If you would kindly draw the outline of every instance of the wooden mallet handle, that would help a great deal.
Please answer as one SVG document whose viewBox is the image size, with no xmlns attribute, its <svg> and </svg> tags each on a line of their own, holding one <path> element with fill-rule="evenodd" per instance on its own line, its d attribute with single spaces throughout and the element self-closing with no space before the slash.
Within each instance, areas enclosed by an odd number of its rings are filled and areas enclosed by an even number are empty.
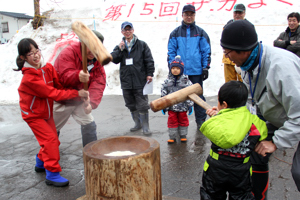
<svg viewBox="0 0 300 200">
<path fill-rule="evenodd" d="M 188 98 L 193 101 L 198 105 L 205 109 L 205 110 L 213 108 L 211 106 L 204 101 L 197 95 L 194 93 L 189 95 L 188 94 Z"/>
<path fill-rule="evenodd" d="M 89 72 L 87 70 L 87 49 L 85 44 L 83 43 L 81 43 L 82 57 L 82 62 L 83 72 L 85 73 Z M 84 83 L 84 90 L 88 90 L 88 83 Z"/>
</svg>

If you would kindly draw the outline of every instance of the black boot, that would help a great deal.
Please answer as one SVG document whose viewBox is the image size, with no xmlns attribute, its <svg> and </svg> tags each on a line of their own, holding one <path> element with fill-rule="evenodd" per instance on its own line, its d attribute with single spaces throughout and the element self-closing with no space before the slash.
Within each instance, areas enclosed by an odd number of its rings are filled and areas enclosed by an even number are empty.
<svg viewBox="0 0 300 200">
<path fill-rule="evenodd" d="M 254 195 L 256 200 L 260 200 L 263 199 L 267 200 L 268 198 L 269 177 L 269 174 L 268 165 L 252 165 L 252 177 L 251 175 L 252 183 L 252 192 Z"/>
<path fill-rule="evenodd" d="M 151 133 L 150 129 L 149 128 L 149 115 L 148 110 L 144 110 L 146 111 L 140 111 L 139 116 L 140 114 L 140 119 L 143 131 L 144 134 L 146 135 L 150 135 Z"/>
<path fill-rule="evenodd" d="M 85 125 L 83 125 L 81 126 L 82 140 L 83 147 L 87 144 L 93 141 L 96 141 L 97 139 L 97 135 L 96 128 L 97 126 L 94 121 L 89 124 Z"/>
<path fill-rule="evenodd" d="M 136 131 L 142 128 L 141 126 L 139 113 L 138 111 L 135 111 L 131 112 L 131 114 L 132 118 L 135 123 L 135 126 L 129 130 L 132 132 Z"/>
</svg>

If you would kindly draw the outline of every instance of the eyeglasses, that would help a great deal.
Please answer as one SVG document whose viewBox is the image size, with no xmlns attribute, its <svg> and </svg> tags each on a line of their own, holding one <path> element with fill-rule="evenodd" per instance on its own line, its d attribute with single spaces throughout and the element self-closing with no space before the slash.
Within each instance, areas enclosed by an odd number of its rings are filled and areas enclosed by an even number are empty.
<svg viewBox="0 0 300 200">
<path fill-rule="evenodd" d="M 39 49 L 37 49 L 36 52 L 32 52 L 28 54 L 27 55 L 27 56 L 32 57 L 36 56 L 35 55 L 40 53 L 42 51 Z"/>
<path fill-rule="evenodd" d="M 234 11 L 234 14 L 237 15 L 237 14 L 241 15 L 245 13 L 244 11 Z"/>
<path fill-rule="evenodd" d="M 126 29 L 122 29 L 122 32 L 126 32 L 129 31 L 129 32 L 133 30 L 133 28 L 130 28 Z"/>
<path fill-rule="evenodd" d="M 195 16 L 195 12 L 194 14 L 188 14 L 184 13 L 183 16 L 188 17 L 194 17 Z"/>
<path fill-rule="evenodd" d="M 229 53 L 233 51 L 234 50 L 231 50 L 226 53 L 225 50 L 223 52 L 226 58 L 226 55 L 227 57 Z"/>
</svg>

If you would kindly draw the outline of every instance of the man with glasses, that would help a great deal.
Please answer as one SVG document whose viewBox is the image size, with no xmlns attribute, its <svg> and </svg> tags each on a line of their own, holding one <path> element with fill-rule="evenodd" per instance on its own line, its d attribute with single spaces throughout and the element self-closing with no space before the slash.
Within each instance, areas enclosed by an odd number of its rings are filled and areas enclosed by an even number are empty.
<svg viewBox="0 0 300 200">
<path fill-rule="evenodd" d="M 134 35 L 134 29 L 132 23 L 126 21 L 122 23 L 121 28 L 121 32 L 124 36 L 121 42 L 116 46 L 111 54 L 113 58 L 112 62 L 116 64 L 120 63 L 120 79 L 123 96 L 125 102 L 125 106 L 130 110 L 132 118 L 135 123 L 134 127 L 129 130 L 132 131 L 136 131 L 142 128 L 144 134 L 147 135 L 151 134 L 149 127 L 149 109 L 148 96 L 143 94 L 143 89 L 146 83 L 149 84 L 152 80 L 155 69 L 154 62 L 150 49 L 147 44 L 143 41 L 138 39 L 136 35 Z"/>
<path fill-rule="evenodd" d="M 225 82 L 228 82 L 232 80 L 237 80 L 242 82 L 242 79 L 240 74 L 238 74 L 235 68 L 235 63 L 232 62 L 229 58 L 224 55 L 223 56 L 222 63 L 224 63 L 224 72 Z M 237 4 L 234 6 L 233 13 L 233 19 L 229 20 L 225 26 L 237 20 L 244 20 L 245 18 L 246 13 L 245 12 L 246 9 L 244 5 L 242 4 Z"/>
<path fill-rule="evenodd" d="M 297 12 L 293 12 L 289 14 L 287 18 L 288 22 L 288 26 L 286 30 L 280 34 L 278 38 L 274 41 L 274 46 L 277 47 L 288 50 L 289 51 L 295 54 L 299 57 L 300 57 L 300 27 L 299 29 L 300 14 Z"/>
<path fill-rule="evenodd" d="M 294 155 L 291 173 L 300 192 L 300 136 L 299 132 L 300 128 L 300 106 L 299 102 L 300 96 L 300 85 L 298 84 L 300 75 L 300 59 L 294 54 L 288 51 L 258 43 L 258 38 L 253 24 L 246 20 L 239 20 L 226 25 L 222 33 L 221 40 L 221 45 L 227 57 L 242 69 L 242 78 L 249 91 L 249 101 L 247 106 L 252 114 L 257 114 L 261 119 L 265 120 L 268 130 L 268 136 L 266 140 L 259 143 L 255 148 L 256 153 L 252 153 L 250 159 L 252 167 L 252 182 L 255 199 L 267 199 L 267 193 L 269 181 L 268 175 L 269 171 L 268 162 L 270 156 L 277 148 L 281 149 L 290 148 L 298 143 L 298 147 Z"/>
<path fill-rule="evenodd" d="M 208 69 L 210 68 L 211 56 L 211 49 L 210 40 L 208 34 L 201 28 L 195 24 L 195 6 L 188 4 L 183 7 L 182 16 L 183 20 L 181 25 L 171 32 L 168 43 L 168 64 L 170 64 L 172 60 L 174 60 L 176 55 L 180 55 L 182 60 L 185 65 L 184 74 L 186 74 L 193 84 L 199 83 L 203 89 L 203 81 L 208 78 Z M 194 104 L 195 115 L 198 131 L 202 124 L 206 119 L 206 112 L 203 108 L 196 104 Z M 203 94 L 199 96 L 205 101 Z"/>
</svg>

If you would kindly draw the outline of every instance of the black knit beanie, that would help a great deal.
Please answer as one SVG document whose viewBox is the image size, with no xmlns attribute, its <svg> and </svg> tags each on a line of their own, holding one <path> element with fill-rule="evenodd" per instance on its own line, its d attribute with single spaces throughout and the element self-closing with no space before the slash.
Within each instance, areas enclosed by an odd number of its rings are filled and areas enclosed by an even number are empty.
<svg viewBox="0 0 300 200">
<path fill-rule="evenodd" d="M 251 50 L 255 47 L 257 46 L 258 42 L 257 34 L 255 30 L 255 28 L 253 24 L 246 20 L 237 20 L 225 26 L 223 31 L 222 34 L 220 42 L 222 47 L 228 49 L 240 51 L 247 51 Z"/>
</svg>

